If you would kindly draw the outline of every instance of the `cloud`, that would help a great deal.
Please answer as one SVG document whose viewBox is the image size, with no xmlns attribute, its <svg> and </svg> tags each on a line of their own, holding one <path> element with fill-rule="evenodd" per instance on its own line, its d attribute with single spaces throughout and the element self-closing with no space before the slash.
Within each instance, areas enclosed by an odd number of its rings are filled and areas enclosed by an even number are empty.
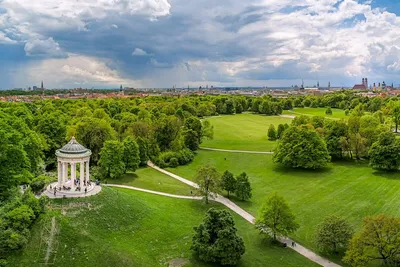
<svg viewBox="0 0 400 267">
<path fill-rule="evenodd" d="M 22 78 L 27 80 L 27 84 L 34 84 L 38 82 L 38 80 L 44 80 L 48 88 L 83 87 L 96 87 L 98 88 L 111 87 L 122 84 L 125 86 L 138 87 L 142 86 L 141 81 L 128 78 L 122 77 L 118 70 L 111 68 L 106 60 L 79 55 L 70 54 L 67 58 L 50 59 L 46 59 L 39 62 L 33 62 L 22 72 L 15 78 L 18 79 Z"/>
<path fill-rule="evenodd" d="M 34 40 L 28 41 L 25 45 L 24 49 L 27 56 L 34 57 L 66 57 L 67 55 L 60 47 L 59 43 L 58 43 L 51 37 L 46 40 Z"/>
<path fill-rule="evenodd" d="M 175 84 L 210 83 L 229 86 L 234 85 L 287 85 L 298 84 L 304 79 L 311 82 L 318 80 L 326 85 L 329 80 L 334 85 L 352 85 L 362 77 L 369 77 L 370 81 L 395 81 L 399 79 L 400 45 L 400 17 L 382 8 L 374 8 L 369 1 L 345 0 L 225 0 L 221 1 L 207 0 L 199 1 L 175 0 L 84 0 L 80 1 L 68 0 L 41 1 L 37 0 L 0 0 L 0 8 L 5 11 L 0 13 L 0 54 L 2 44 L 14 46 L 25 44 L 30 60 L 40 58 L 48 62 L 49 57 L 59 57 L 67 54 L 77 54 L 95 61 L 105 62 L 120 77 L 134 81 L 143 81 L 143 86 L 163 87 Z M 86 69 L 73 64 L 69 70 L 69 77 L 79 77 L 71 74 Z M 93 79 L 98 83 L 101 79 Z"/>
<path fill-rule="evenodd" d="M 139 48 L 135 48 L 135 49 L 132 54 L 134 56 L 148 56 L 151 54 L 149 54 L 145 51 Z"/>
</svg>

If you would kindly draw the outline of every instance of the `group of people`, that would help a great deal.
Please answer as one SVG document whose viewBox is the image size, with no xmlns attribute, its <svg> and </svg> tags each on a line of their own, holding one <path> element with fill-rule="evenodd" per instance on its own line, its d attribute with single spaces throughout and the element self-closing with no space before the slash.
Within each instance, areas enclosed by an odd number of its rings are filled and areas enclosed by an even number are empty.
<svg viewBox="0 0 400 267">
<path fill-rule="evenodd" d="M 74 185 L 76 186 L 75 191 L 81 191 L 80 182 L 80 181 L 81 180 L 77 179 L 75 180 L 74 181 Z M 84 180 L 83 182 L 85 187 L 84 192 L 87 193 L 87 186 L 91 186 L 91 182 L 89 179 L 88 181 Z M 56 187 L 52 188 L 51 184 L 50 186 L 50 190 L 52 190 L 53 188 L 54 196 L 56 196 L 57 191 L 61 191 L 61 187 Z M 62 190 L 67 191 L 71 190 L 73 188 L 63 185 L 62 188 Z M 97 179 L 96 181 L 96 185 L 99 185 L 99 181 Z"/>
</svg>

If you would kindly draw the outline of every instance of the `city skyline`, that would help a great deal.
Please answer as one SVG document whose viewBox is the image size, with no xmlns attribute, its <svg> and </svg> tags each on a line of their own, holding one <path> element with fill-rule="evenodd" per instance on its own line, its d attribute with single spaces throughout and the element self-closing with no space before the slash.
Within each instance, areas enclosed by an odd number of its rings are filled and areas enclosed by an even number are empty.
<svg viewBox="0 0 400 267">
<path fill-rule="evenodd" d="M 350 87 L 359 83 L 363 77 L 368 77 L 370 83 L 400 84 L 400 2 L 393 0 L 376 1 L 334 0 L 253 0 L 249 1 L 227 0 L 218 2 L 207 0 L 191 3 L 181 0 L 145 0 L 140 2 L 131 0 L 117 1 L 113 4 L 107 0 L 96 1 L 86 0 L 77 2 L 70 0 L 44 2 L 37 0 L 3 0 L 0 5 L 0 88 L 25 88 L 40 84 L 44 79 L 46 88 L 117 88 L 121 85 L 138 88 L 195 86 L 213 85 L 217 87 L 288 87 L 301 84 L 301 80 L 311 86 L 319 82 L 322 87 L 331 82 L 332 87 Z"/>
</svg>

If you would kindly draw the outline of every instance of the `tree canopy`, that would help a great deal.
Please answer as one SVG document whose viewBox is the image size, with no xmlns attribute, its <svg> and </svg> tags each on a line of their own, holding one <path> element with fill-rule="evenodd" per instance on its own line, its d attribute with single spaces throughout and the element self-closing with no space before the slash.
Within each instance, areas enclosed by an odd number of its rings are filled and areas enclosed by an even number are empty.
<svg viewBox="0 0 400 267">
<path fill-rule="evenodd" d="M 198 227 L 194 227 L 195 233 L 192 239 L 191 249 L 196 257 L 203 261 L 213 263 L 224 265 L 236 265 L 239 261 L 241 257 L 245 252 L 245 248 L 243 239 L 237 235 L 237 230 L 233 219 L 230 213 L 226 210 L 218 210 L 212 207 L 207 213 L 202 223 Z"/>
<path fill-rule="evenodd" d="M 283 136 L 279 141 L 273 158 L 275 162 L 280 163 L 286 166 L 295 168 L 316 169 L 326 167 L 330 159 L 330 157 L 325 142 L 317 133 L 312 126 L 303 125 L 301 126 L 293 126 L 286 130 Z"/>
</svg>

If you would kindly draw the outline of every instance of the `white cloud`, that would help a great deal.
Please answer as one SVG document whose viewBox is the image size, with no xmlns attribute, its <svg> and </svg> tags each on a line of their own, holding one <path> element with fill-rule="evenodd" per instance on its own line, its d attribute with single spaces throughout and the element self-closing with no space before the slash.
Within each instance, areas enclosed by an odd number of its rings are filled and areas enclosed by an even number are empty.
<svg viewBox="0 0 400 267">
<path fill-rule="evenodd" d="M 48 38 L 47 40 L 34 40 L 28 41 L 25 45 L 24 49 L 27 56 L 38 57 L 65 57 L 68 55 L 67 54 L 63 52 L 58 43 L 52 38 Z"/>
<path fill-rule="evenodd" d="M 132 54 L 134 56 L 148 56 L 151 54 L 149 54 L 145 51 L 139 48 L 135 48 L 135 49 Z"/>
<path fill-rule="evenodd" d="M 49 87 L 57 87 L 61 88 L 66 87 L 88 87 L 97 86 L 101 88 L 106 87 L 119 86 L 121 83 L 125 86 L 140 87 L 142 86 L 141 81 L 131 79 L 122 77 L 118 71 L 109 67 L 106 60 L 79 55 L 71 54 L 67 58 L 51 59 L 46 59 L 39 62 L 35 62 L 29 65 L 14 78 L 18 79 L 22 78 L 27 81 L 27 84 L 35 84 L 39 80 L 44 80 Z"/>
</svg>

